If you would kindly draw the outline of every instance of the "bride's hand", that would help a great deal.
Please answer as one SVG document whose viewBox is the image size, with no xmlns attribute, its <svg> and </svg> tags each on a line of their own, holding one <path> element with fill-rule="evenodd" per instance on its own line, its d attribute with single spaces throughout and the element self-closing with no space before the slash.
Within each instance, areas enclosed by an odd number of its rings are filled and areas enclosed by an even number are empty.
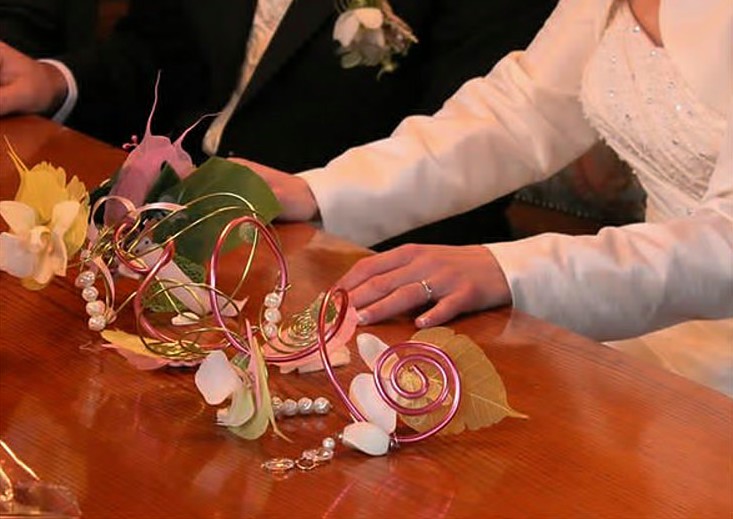
<svg viewBox="0 0 733 519">
<path fill-rule="evenodd" d="M 428 304 L 433 305 L 415 320 L 416 326 L 422 328 L 441 324 L 462 313 L 480 310 L 511 303 L 511 294 L 505 277 L 494 257 L 486 247 L 480 245 L 468 246 L 405 245 L 389 251 L 366 258 L 358 262 L 336 285 L 349 291 L 351 303 L 359 310 L 360 324 L 371 324 Z"/>
<path fill-rule="evenodd" d="M 316 201 L 307 183 L 302 178 L 241 158 L 230 158 L 230 160 L 248 167 L 254 171 L 266 181 L 282 206 L 283 210 L 278 219 L 292 221 L 307 221 L 318 217 L 318 209 Z"/>
</svg>

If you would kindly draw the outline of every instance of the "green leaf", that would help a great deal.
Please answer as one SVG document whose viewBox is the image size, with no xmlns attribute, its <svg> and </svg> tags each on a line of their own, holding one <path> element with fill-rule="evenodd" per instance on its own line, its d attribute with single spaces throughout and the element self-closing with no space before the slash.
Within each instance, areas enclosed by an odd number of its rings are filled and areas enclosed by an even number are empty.
<svg viewBox="0 0 733 519">
<path fill-rule="evenodd" d="M 268 223 L 279 214 L 281 207 L 267 184 L 249 168 L 218 157 L 212 157 L 184 180 L 162 193 L 158 200 L 183 204 L 191 203 L 191 207 L 158 224 L 153 232 L 156 243 L 162 243 L 170 236 L 192 224 L 194 225 L 175 240 L 177 251 L 194 262 L 202 264 L 209 258 L 219 235 L 226 224 L 234 219 L 251 213 L 246 204 L 234 196 L 226 196 L 232 194 L 246 199 L 255 209 L 259 217 Z M 226 242 L 224 250 L 230 250 L 244 242 L 244 237 L 237 232 L 232 232 Z M 218 195 L 204 199 L 200 198 L 207 195 Z M 213 213 L 226 208 L 217 214 Z"/>
</svg>

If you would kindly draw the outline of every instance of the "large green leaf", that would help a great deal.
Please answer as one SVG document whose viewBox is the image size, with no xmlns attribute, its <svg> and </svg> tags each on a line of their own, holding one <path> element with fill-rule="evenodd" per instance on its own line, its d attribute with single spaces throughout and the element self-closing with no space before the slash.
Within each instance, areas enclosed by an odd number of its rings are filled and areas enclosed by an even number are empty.
<svg viewBox="0 0 733 519">
<path fill-rule="evenodd" d="M 218 237 L 225 225 L 233 219 L 252 213 L 245 204 L 230 194 L 245 198 L 255 209 L 260 219 L 269 222 L 278 215 L 281 209 L 279 203 L 267 184 L 249 168 L 218 157 L 212 157 L 181 182 L 163 192 L 160 197 L 160 201 L 188 204 L 195 201 L 189 208 L 160 223 L 154 231 L 155 242 L 159 243 L 190 225 L 195 224 L 176 239 L 177 252 L 195 262 L 202 264 L 209 258 Z M 230 250 L 243 242 L 246 232 L 232 232 L 225 244 L 225 250 Z M 225 207 L 231 209 L 214 214 Z M 217 194 L 202 200 L 204 196 Z"/>
</svg>

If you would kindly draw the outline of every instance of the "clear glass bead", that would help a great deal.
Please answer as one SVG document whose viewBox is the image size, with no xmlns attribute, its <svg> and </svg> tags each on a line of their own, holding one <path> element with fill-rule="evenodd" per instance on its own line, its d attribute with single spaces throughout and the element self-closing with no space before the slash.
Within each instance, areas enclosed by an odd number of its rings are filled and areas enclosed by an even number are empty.
<svg viewBox="0 0 733 519">
<path fill-rule="evenodd" d="M 264 319 L 270 323 L 279 323 L 282 317 L 280 311 L 276 308 L 267 308 L 264 313 Z"/>
<path fill-rule="evenodd" d="M 291 417 L 296 415 L 298 413 L 298 409 L 297 402 L 292 399 L 285 399 L 281 407 L 281 412 L 283 415 Z"/>
<path fill-rule="evenodd" d="M 336 440 L 332 437 L 327 437 L 323 439 L 322 444 L 323 448 L 326 449 L 331 450 L 331 451 L 335 449 L 336 445 Z"/>
<path fill-rule="evenodd" d="M 90 330 L 95 331 L 102 331 L 106 326 L 106 318 L 102 315 L 96 315 L 89 318 L 88 322 L 88 326 Z"/>
<path fill-rule="evenodd" d="M 89 302 L 97 300 L 99 293 L 96 287 L 90 286 L 83 289 L 82 294 L 82 298 L 87 302 Z"/>
<path fill-rule="evenodd" d="M 263 333 L 268 339 L 273 338 L 277 335 L 277 333 L 278 329 L 276 324 L 269 322 L 268 322 L 264 324 L 263 329 Z"/>
<path fill-rule="evenodd" d="M 89 287 L 94 284 L 96 278 L 96 274 L 91 270 L 87 270 L 80 273 L 77 277 L 75 281 L 75 286 L 79 288 L 84 288 Z"/>
<path fill-rule="evenodd" d="M 97 300 L 86 303 L 86 311 L 89 316 L 96 316 L 105 314 L 106 307 L 105 303 L 100 300 Z"/>
<path fill-rule="evenodd" d="M 277 292 L 271 292 L 266 295 L 264 300 L 264 304 L 266 308 L 279 308 L 282 302 L 282 294 Z"/>
<path fill-rule="evenodd" d="M 323 397 L 319 397 L 315 399 L 313 406 L 315 413 L 322 415 L 326 414 L 330 411 L 331 407 L 331 403 L 327 398 Z"/>
<path fill-rule="evenodd" d="M 312 413 L 314 409 L 314 404 L 312 399 L 307 397 L 303 397 L 298 400 L 297 404 L 298 408 L 298 412 L 303 415 L 307 415 Z"/>
</svg>

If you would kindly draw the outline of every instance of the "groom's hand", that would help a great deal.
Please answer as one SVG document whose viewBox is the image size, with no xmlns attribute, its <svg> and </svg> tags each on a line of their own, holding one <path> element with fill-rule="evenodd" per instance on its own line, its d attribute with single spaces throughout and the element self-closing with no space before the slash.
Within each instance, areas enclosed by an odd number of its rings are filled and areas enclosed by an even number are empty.
<svg viewBox="0 0 733 519">
<path fill-rule="evenodd" d="M 63 102 L 67 94 L 67 87 L 65 79 L 59 70 L 50 64 L 37 61 L 0 41 L 0 116 L 16 113 L 27 113 L 52 114 Z"/>
<path fill-rule="evenodd" d="M 290 174 L 241 158 L 230 158 L 230 160 L 248 167 L 254 171 L 266 181 L 284 209 L 278 219 L 290 221 L 307 221 L 315 219 L 318 215 L 318 208 L 317 203 L 306 181 L 295 175 Z"/>
</svg>

